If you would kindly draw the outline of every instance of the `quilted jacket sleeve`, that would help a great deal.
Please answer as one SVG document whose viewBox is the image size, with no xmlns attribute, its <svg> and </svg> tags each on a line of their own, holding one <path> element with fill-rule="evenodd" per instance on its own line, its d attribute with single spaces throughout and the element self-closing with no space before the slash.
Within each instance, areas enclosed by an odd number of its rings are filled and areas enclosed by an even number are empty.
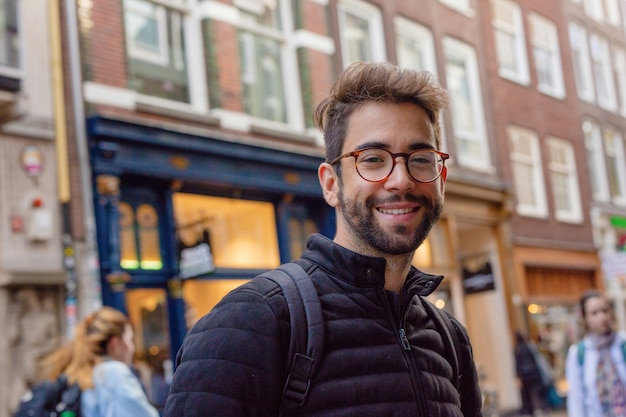
<svg viewBox="0 0 626 417">
<path fill-rule="evenodd" d="M 461 376 L 460 394 L 461 398 L 461 408 L 464 417 L 474 417 L 481 416 L 482 400 L 475 363 L 473 358 L 473 354 L 467 331 L 455 318 L 451 317 L 453 323 L 460 341 L 461 352 L 459 352 L 459 364 Z"/>
<path fill-rule="evenodd" d="M 282 392 L 286 356 L 283 326 L 289 325 L 278 320 L 284 300 L 283 296 L 274 296 L 280 291 L 267 281 L 256 279 L 230 293 L 207 315 L 200 319 L 187 335 L 177 356 L 177 364 L 163 416 L 168 417 L 191 417 L 210 416 L 233 417 L 239 416 L 260 417 L 275 417 L 278 413 L 278 406 Z"/>
</svg>

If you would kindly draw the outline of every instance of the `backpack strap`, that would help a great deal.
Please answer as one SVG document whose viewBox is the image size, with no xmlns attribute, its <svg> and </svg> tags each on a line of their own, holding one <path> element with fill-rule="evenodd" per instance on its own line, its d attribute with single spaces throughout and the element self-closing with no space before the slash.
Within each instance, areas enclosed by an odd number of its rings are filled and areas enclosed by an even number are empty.
<svg viewBox="0 0 626 417">
<path fill-rule="evenodd" d="M 324 344 L 324 324 L 321 307 L 317 291 L 307 272 L 304 268 L 310 262 L 300 260 L 284 264 L 277 269 L 267 272 L 263 276 L 279 284 L 282 290 L 288 306 L 290 317 L 290 341 L 287 360 L 286 364 L 291 364 L 284 388 L 282 400 L 284 407 L 288 410 L 294 410 L 304 404 L 308 396 L 311 380 L 319 368 Z"/>
<path fill-rule="evenodd" d="M 577 343 L 577 351 L 578 363 L 580 367 L 582 367 L 584 362 L 585 346 L 583 341 L 582 340 Z"/>
<path fill-rule="evenodd" d="M 453 382 L 458 392 L 461 386 L 461 376 L 458 356 L 458 352 L 460 349 L 460 341 L 457 332 L 457 327 L 448 316 L 446 312 L 438 308 L 420 296 L 419 297 L 426 311 L 433 320 L 436 328 L 443 338 L 448 360 L 453 370 Z"/>
</svg>

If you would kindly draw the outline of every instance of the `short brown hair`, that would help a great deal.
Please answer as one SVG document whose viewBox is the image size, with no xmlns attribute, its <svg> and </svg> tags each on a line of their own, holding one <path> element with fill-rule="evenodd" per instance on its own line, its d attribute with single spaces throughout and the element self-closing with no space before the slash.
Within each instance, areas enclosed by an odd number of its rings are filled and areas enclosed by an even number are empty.
<svg viewBox="0 0 626 417">
<path fill-rule="evenodd" d="M 410 69 L 404 69 L 387 62 L 354 62 L 342 72 L 331 89 L 328 97 L 318 104 L 315 113 L 315 121 L 318 127 L 323 131 L 326 145 L 326 161 L 329 162 L 340 156 L 345 138 L 349 117 L 355 109 L 367 102 L 413 103 L 423 108 L 429 117 L 433 126 L 437 149 L 441 144 L 441 132 L 439 116 L 440 110 L 448 106 L 449 98 L 446 90 L 442 88 L 434 75 L 429 72 Z"/>
</svg>

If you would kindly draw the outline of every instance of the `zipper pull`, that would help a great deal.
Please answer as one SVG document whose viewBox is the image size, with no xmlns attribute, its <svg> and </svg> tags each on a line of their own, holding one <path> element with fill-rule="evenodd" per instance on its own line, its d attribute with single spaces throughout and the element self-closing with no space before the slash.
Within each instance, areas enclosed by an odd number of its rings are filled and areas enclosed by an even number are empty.
<svg viewBox="0 0 626 417">
<path fill-rule="evenodd" d="M 406 333 L 404 328 L 402 328 L 399 330 L 399 334 L 400 340 L 402 345 L 405 350 L 410 351 L 411 349 L 409 341 L 406 335 Z"/>
</svg>

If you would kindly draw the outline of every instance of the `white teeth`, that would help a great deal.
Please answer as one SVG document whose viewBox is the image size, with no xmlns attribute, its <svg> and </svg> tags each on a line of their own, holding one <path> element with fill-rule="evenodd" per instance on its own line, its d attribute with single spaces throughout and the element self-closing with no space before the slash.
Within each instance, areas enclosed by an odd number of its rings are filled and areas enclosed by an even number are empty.
<svg viewBox="0 0 626 417">
<path fill-rule="evenodd" d="M 413 209 L 411 208 L 397 209 L 383 209 L 379 208 L 378 211 L 384 214 L 389 214 L 396 215 L 407 214 L 413 211 Z"/>
</svg>

